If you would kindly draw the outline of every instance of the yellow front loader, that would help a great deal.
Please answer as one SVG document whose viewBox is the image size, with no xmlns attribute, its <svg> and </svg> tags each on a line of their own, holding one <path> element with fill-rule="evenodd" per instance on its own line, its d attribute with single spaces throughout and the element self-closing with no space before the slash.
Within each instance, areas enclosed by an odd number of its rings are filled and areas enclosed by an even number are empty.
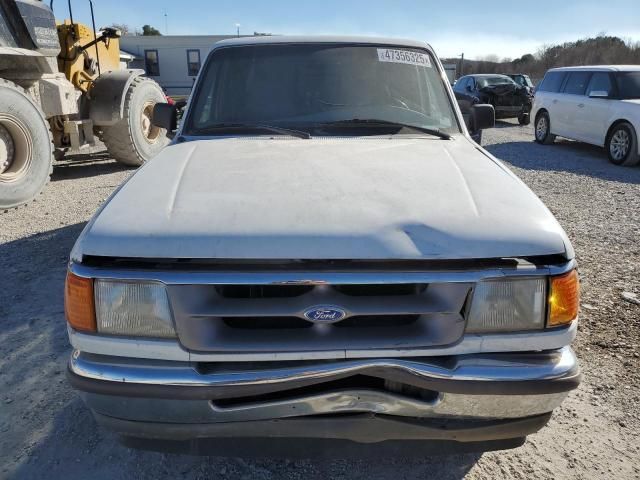
<svg viewBox="0 0 640 480">
<path fill-rule="evenodd" d="M 125 165 L 138 166 L 158 153 L 169 141 L 165 131 L 151 124 L 154 104 L 166 101 L 163 91 L 155 81 L 145 77 L 143 71 L 122 68 L 120 64 L 119 31 L 112 27 L 99 30 L 73 21 L 71 9 L 69 19 L 56 23 L 52 9 L 38 0 L 0 0 L 0 209 L 7 209 L 29 202 L 39 194 L 49 179 L 54 159 L 67 151 L 76 151 L 94 144 L 95 137 L 101 139 L 112 157 Z"/>
</svg>

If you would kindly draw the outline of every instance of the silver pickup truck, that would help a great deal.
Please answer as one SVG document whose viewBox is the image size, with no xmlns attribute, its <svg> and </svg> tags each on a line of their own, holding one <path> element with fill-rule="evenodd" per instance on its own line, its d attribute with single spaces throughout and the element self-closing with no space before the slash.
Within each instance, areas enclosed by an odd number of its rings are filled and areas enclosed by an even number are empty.
<svg viewBox="0 0 640 480">
<path fill-rule="evenodd" d="M 71 253 L 65 290 L 65 307 L 72 350 L 68 377 L 102 426 L 120 434 L 131 445 L 199 453 L 226 446 L 268 452 L 286 445 L 289 453 L 313 444 L 324 453 L 408 447 L 485 450 L 515 447 L 546 424 L 553 410 L 580 381 L 579 367 L 569 345 L 576 335 L 579 294 L 574 252 L 565 233 L 547 208 L 508 168 L 472 141 L 467 132 L 494 125 L 493 107 L 479 104 L 463 118 L 439 60 L 427 44 L 397 39 L 283 36 L 226 40 L 216 44 L 204 64 L 179 128 L 173 106 L 156 105 L 154 123 L 175 132 L 174 142 L 122 184 L 85 228 Z"/>
</svg>

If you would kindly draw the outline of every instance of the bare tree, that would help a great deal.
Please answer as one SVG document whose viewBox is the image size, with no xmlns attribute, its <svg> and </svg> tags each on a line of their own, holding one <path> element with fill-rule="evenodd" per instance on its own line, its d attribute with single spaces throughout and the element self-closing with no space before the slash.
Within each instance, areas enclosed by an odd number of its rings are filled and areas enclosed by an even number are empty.
<svg viewBox="0 0 640 480">
<path fill-rule="evenodd" d="M 130 35 L 132 32 L 131 33 L 131 29 L 128 24 L 123 24 L 113 23 L 110 27 L 121 31 L 122 36 Z"/>
</svg>

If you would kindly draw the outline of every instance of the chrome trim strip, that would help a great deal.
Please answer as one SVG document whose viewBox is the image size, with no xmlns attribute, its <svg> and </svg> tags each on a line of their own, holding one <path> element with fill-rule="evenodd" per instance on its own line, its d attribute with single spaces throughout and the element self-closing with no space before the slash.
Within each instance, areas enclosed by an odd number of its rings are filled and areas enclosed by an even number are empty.
<svg viewBox="0 0 640 480">
<path fill-rule="evenodd" d="M 174 285 L 205 284 L 234 285 L 253 284 L 273 285 L 282 284 L 366 284 L 474 282 L 485 279 L 518 276 L 558 275 L 575 268 L 575 259 L 561 266 L 548 266 L 538 267 L 526 265 L 513 269 L 489 269 L 454 271 L 449 270 L 416 272 L 380 271 L 371 272 L 361 271 L 344 272 L 320 271 L 293 271 L 247 272 L 222 271 L 218 272 L 188 271 L 164 271 L 136 269 L 120 269 L 96 267 L 90 267 L 74 262 L 69 262 L 69 270 L 79 277 L 118 280 L 156 281 Z"/>
<path fill-rule="evenodd" d="M 272 368 L 257 368 L 247 369 L 241 363 L 233 367 L 222 364 L 216 373 L 206 374 L 199 373 L 190 363 L 140 360 L 84 354 L 77 350 L 73 352 L 69 366 L 70 370 L 81 377 L 110 382 L 152 385 L 223 387 L 278 384 L 286 388 L 287 383 L 294 383 L 300 380 L 314 380 L 328 381 L 333 378 L 354 375 L 373 368 L 403 371 L 419 378 L 492 382 L 497 381 L 531 381 L 557 379 L 577 368 L 577 359 L 569 346 L 547 354 L 528 354 L 503 356 L 481 355 L 468 355 L 458 357 L 450 368 L 424 361 L 397 359 L 376 359 L 346 360 L 338 362 L 321 362 L 309 365 Z"/>
<path fill-rule="evenodd" d="M 570 344 L 577 334 L 577 320 L 567 328 L 551 329 L 534 333 L 526 332 L 491 334 L 465 334 L 457 344 L 443 347 L 411 348 L 396 348 L 353 350 L 295 351 L 286 352 L 216 353 L 206 353 L 188 352 L 175 340 L 116 337 L 109 337 L 82 333 L 68 328 L 70 342 L 74 348 L 87 353 L 145 359 L 158 359 L 182 361 L 219 362 L 280 361 L 363 358 L 381 357 L 385 358 L 422 357 L 484 353 L 554 350 Z"/>
</svg>

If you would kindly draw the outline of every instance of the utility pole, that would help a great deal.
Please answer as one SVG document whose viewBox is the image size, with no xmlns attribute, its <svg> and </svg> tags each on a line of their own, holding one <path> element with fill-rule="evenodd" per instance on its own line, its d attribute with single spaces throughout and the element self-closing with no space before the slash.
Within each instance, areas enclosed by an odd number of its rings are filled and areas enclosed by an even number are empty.
<svg viewBox="0 0 640 480">
<path fill-rule="evenodd" d="M 165 34 L 168 35 L 168 16 L 166 11 L 166 9 L 164 13 L 165 25 Z"/>
<path fill-rule="evenodd" d="M 461 57 L 460 64 L 460 77 L 464 76 L 464 53 L 463 53 L 459 56 Z"/>
<path fill-rule="evenodd" d="M 240 26 L 242 26 L 238 23 L 235 24 L 237 31 L 237 37 L 241 36 L 240 35 Z"/>
</svg>

